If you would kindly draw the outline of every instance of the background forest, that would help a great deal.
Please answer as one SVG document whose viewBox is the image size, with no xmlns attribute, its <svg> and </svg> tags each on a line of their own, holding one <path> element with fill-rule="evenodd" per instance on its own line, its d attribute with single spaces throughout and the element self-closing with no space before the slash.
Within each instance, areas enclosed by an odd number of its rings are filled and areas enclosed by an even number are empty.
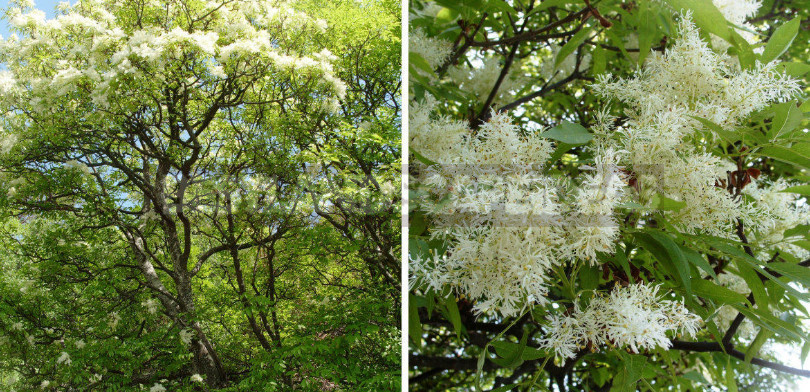
<svg viewBox="0 0 810 392">
<path fill-rule="evenodd" d="M 286 391 L 290 390 L 399 391 L 400 375 L 400 2 L 391 0 L 202 1 L 194 0 L 86 0 L 60 5 L 55 18 L 48 19 L 25 0 L 17 0 L 3 12 L 15 34 L 0 43 L 0 257 L 0 385 L 4 391 Z"/>
<path fill-rule="evenodd" d="M 807 387 L 808 319 L 810 193 L 807 85 L 810 3 L 803 0 L 518 0 L 414 1 L 409 10 L 410 295 L 409 299 L 410 391 L 792 391 Z"/>
</svg>

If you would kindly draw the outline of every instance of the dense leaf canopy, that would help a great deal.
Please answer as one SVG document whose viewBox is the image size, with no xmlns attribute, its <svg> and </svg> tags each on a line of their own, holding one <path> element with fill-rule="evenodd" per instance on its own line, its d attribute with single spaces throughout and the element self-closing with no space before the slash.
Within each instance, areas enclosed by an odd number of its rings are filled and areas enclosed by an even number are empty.
<svg viewBox="0 0 810 392">
<path fill-rule="evenodd" d="M 0 43 L 0 138 L 0 250 L 0 384 L 3 390 L 129 390 L 172 391 L 399 390 L 399 280 L 400 5 L 394 1 L 260 1 L 123 1 L 85 0 L 61 5 L 54 20 L 24 1 L 14 1 L 4 13 L 15 34 Z"/>
</svg>

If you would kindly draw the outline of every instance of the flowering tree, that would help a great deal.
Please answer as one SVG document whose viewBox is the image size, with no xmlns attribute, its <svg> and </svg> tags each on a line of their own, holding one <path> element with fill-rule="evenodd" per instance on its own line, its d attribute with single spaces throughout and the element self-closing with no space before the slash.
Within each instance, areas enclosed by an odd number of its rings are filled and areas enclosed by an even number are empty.
<svg viewBox="0 0 810 392">
<path fill-rule="evenodd" d="M 15 34 L 0 43 L 0 141 L 0 181 L 4 190 L 0 196 L 0 383 L 16 390 L 278 390 L 307 389 L 398 390 L 399 356 L 398 344 L 399 270 L 398 255 L 399 51 L 399 4 L 392 1 L 121 1 L 89 0 L 62 4 L 53 20 L 24 0 L 13 2 L 4 14 Z"/>
<path fill-rule="evenodd" d="M 789 365 L 773 350 L 789 350 L 794 363 L 806 358 L 810 347 L 805 326 L 810 267 L 808 156 L 803 77 L 810 65 L 799 61 L 808 41 L 801 19 L 807 8 L 789 1 L 707 0 L 626 1 L 480 1 L 464 3 L 414 1 L 410 10 L 410 234 L 409 363 L 412 390 L 709 390 L 789 390 L 794 376 L 810 377 L 810 371 Z"/>
</svg>

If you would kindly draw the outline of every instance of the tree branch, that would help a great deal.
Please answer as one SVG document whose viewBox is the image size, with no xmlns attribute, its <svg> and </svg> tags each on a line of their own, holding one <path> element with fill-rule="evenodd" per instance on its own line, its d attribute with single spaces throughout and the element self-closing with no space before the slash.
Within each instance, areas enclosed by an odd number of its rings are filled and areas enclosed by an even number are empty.
<svg viewBox="0 0 810 392">
<path fill-rule="evenodd" d="M 720 344 L 715 342 L 691 342 L 672 340 L 672 348 L 678 350 L 698 352 L 722 352 L 724 351 Z M 760 366 L 765 367 L 779 371 L 805 377 L 810 377 L 810 370 L 800 369 L 787 366 L 755 357 L 753 357 L 750 363 Z M 731 356 L 741 360 L 745 360 L 745 354 L 730 345 L 724 350 Z"/>
</svg>

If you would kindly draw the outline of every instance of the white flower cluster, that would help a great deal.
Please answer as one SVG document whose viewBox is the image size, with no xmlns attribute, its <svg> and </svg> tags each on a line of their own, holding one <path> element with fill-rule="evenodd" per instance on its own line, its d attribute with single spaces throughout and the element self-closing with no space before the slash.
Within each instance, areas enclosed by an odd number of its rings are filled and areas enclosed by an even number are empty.
<svg viewBox="0 0 810 392">
<path fill-rule="evenodd" d="M 67 366 L 69 366 L 72 362 L 68 353 L 66 352 L 61 352 L 61 354 L 55 363 L 59 364 L 63 364 Z"/>
<path fill-rule="evenodd" d="M 584 310 L 575 305 L 569 315 L 555 315 L 550 317 L 550 328 L 547 337 L 540 341 L 541 347 L 553 350 L 562 360 L 574 358 L 577 351 L 587 348 L 595 351 L 600 346 L 620 347 L 629 349 L 636 354 L 641 351 L 672 347 L 669 335 L 682 334 L 694 336 L 700 326 L 701 319 L 687 310 L 682 303 L 674 300 L 664 299 L 664 295 L 658 294 L 659 286 L 642 283 L 638 283 L 623 287 L 616 287 L 607 297 L 597 293 Z"/>
<path fill-rule="evenodd" d="M 151 298 L 142 302 L 141 305 L 145 308 L 146 308 L 147 312 L 151 314 L 155 314 L 157 312 L 158 308 L 158 302 L 155 298 Z"/>
<path fill-rule="evenodd" d="M 775 63 L 757 65 L 755 69 L 744 71 L 730 69 L 727 65 L 726 55 L 713 52 L 699 36 L 688 13 L 681 18 L 678 37 L 674 45 L 664 53 L 652 52 L 644 66 L 633 78 L 614 80 L 608 75 L 600 78 L 594 86 L 595 92 L 603 97 L 616 99 L 628 105 L 626 113 L 630 120 L 620 129 L 617 148 L 627 151 L 626 162 L 636 178 L 640 202 L 647 203 L 657 194 L 686 203 L 682 210 L 667 212 L 682 231 L 689 232 L 703 231 L 717 236 L 728 236 L 733 219 L 746 215 L 747 207 L 715 183 L 726 180 L 727 172 L 736 170 L 735 165 L 730 161 L 705 152 L 704 147 L 689 140 L 702 126 L 693 117 L 705 118 L 728 130 L 737 125 L 743 118 L 773 102 L 786 99 L 799 91 L 798 82 L 775 70 Z"/>
<path fill-rule="evenodd" d="M 422 30 L 417 28 L 409 31 L 409 50 L 420 55 L 428 64 L 434 70 L 441 66 L 450 57 L 452 50 L 452 43 L 438 38 L 430 37 Z"/>
<path fill-rule="evenodd" d="M 596 150 L 595 166 L 584 166 L 580 186 L 545 175 L 544 167 L 552 151 L 552 143 L 536 135 L 526 135 L 504 114 L 493 113 L 492 117 L 475 131 L 447 118 L 433 118 L 431 114 L 435 101 L 429 97 L 425 103 L 412 107 L 410 126 L 411 144 L 415 150 L 437 164 L 420 166 L 417 181 L 440 202 L 425 206 L 437 228 L 431 234 L 435 237 L 449 240 L 451 245 L 446 255 L 411 260 L 412 286 L 423 285 L 437 290 L 450 285 L 460 294 L 474 299 L 476 312 L 494 311 L 505 316 L 514 315 L 532 304 L 546 304 L 546 282 L 549 270 L 555 265 L 578 260 L 596 261 L 596 252 L 612 252 L 619 228 L 612 213 L 622 197 L 625 179 L 618 165 L 618 153 L 612 149 Z"/>
<path fill-rule="evenodd" d="M 159 383 L 155 383 L 149 390 L 149 392 L 165 392 L 166 390 L 166 388 L 162 385 Z"/>
<path fill-rule="evenodd" d="M 195 334 L 193 330 L 189 328 L 185 328 L 187 329 L 182 329 L 179 334 L 180 338 L 183 343 L 187 345 L 191 343 L 191 341 Z"/>
<path fill-rule="evenodd" d="M 747 23 L 747 19 L 755 15 L 763 3 L 758 0 L 713 0 L 713 3 L 727 20 L 732 24 L 738 27 L 736 31 L 747 41 L 752 44 L 758 42 L 757 35 L 751 32 L 755 30 L 754 26 Z M 722 47 L 727 48 L 730 44 L 725 43 Z M 717 45 L 712 46 L 719 49 Z M 716 41 L 713 38 L 713 45 Z"/>
<path fill-rule="evenodd" d="M 13 7 L 8 11 L 12 28 L 22 34 L 0 42 L 0 51 L 9 69 L 0 73 L 0 101 L 12 105 L 21 93 L 34 98 L 29 102 L 36 112 L 52 111 L 63 106 L 57 103 L 76 92 L 89 92 L 93 104 L 106 108 L 148 95 L 134 93 L 129 89 L 154 88 L 156 83 L 172 84 L 184 80 L 183 87 L 216 88 L 220 79 L 227 79 L 229 75 L 250 75 L 270 69 L 281 73 L 310 75 L 328 95 L 324 97 L 327 104 L 333 106 L 345 93 L 345 84 L 334 75 L 332 64 L 335 58 L 327 51 L 319 53 L 299 53 L 284 47 L 286 41 L 307 33 L 324 31 L 325 23 L 293 9 L 289 3 L 252 0 L 234 2 L 199 4 L 185 9 L 156 0 L 142 2 L 142 9 L 157 9 L 171 20 L 190 17 L 200 18 L 197 26 L 205 26 L 204 30 L 188 31 L 178 26 L 168 28 L 162 20 L 152 24 L 145 22 L 135 26 L 126 25 L 127 18 L 119 18 L 120 6 L 109 0 L 81 0 L 77 4 L 64 6 L 59 16 L 48 20 L 42 11 Z M 193 71 L 184 70 L 178 64 L 188 64 L 188 56 L 196 57 L 198 65 Z M 259 77 L 249 81 L 255 84 L 270 82 Z M 50 70 L 48 75 L 41 74 L 43 69 Z"/>
<path fill-rule="evenodd" d="M 122 319 L 118 312 L 111 312 L 109 316 L 109 319 L 107 323 L 110 328 L 112 329 L 116 329 Z"/>
<path fill-rule="evenodd" d="M 754 181 L 743 189 L 743 194 L 751 198 L 750 202 L 756 205 L 757 212 L 756 216 L 747 217 L 745 221 L 747 227 L 753 230 L 753 238 L 748 238 L 765 249 L 777 249 L 803 259 L 810 257 L 810 251 L 793 244 L 793 241 L 803 239 L 801 234 L 790 237 L 785 237 L 785 232 L 789 229 L 802 225 L 810 224 L 810 206 L 803 199 L 802 195 L 784 191 L 793 184 L 781 179 L 773 183 L 767 183 L 759 181 Z M 765 261 L 770 255 L 764 255 Z"/>
</svg>

